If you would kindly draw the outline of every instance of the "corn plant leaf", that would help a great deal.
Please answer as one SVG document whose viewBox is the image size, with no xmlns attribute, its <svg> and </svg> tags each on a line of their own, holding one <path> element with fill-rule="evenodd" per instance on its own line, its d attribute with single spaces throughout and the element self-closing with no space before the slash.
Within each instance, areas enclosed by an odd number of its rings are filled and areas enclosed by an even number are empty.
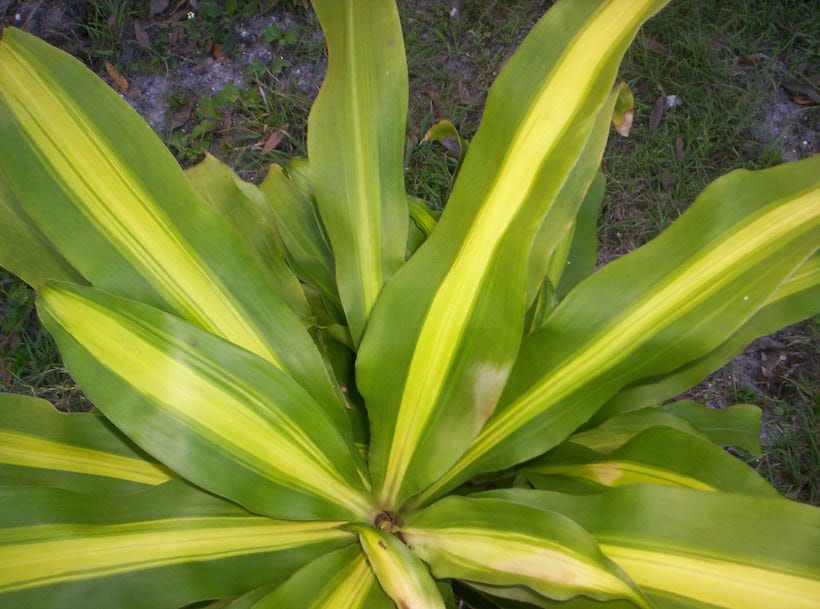
<svg viewBox="0 0 820 609">
<path fill-rule="evenodd" d="M 286 249 L 289 261 L 301 279 L 318 290 L 336 321 L 343 321 L 339 297 L 336 287 L 334 258 L 323 232 L 314 204 L 311 200 L 309 194 L 304 191 L 285 174 L 281 166 L 273 164 L 261 185 L 261 190 L 266 200 L 266 208 L 278 227 Z"/>
<path fill-rule="evenodd" d="M 649 606 L 638 589 L 620 569 L 603 555 L 594 539 L 575 522 L 563 515 L 502 500 L 449 497 L 420 512 L 410 515 L 402 529 L 402 534 L 414 551 L 428 564 L 436 578 L 453 578 L 495 586 L 527 587 L 531 593 L 565 601 L 580 594 L 600 599 L 625 598 L 644 608 Z"/>
<path fill-rule="evenodd" d="M 712 409 L 691 401 L 685 400 L 656 408 L 645 408 L 618 413 L 596 426 L 571 435 L 567 440 L 602 453 L 608 453 L 620 447 L 636 435 L 649 428 L 659 426 L 677 429 L 709 440 L 718 445 L 739 447 L 757 457 L 761 454 L 760 439 L 760 423 L 762 411 L 758 406 L 741 404 L 721 409 Z"/>
<path fill-rule="evenodd" d="M 233 228 L 203 202 L 160 139 L 126 102 L 76 59 L 38 39 L 13 28 L 5 28 L 0 46 L 0 148 L 6 180 L 24 211 L 54 247 L 81 275 L 98 288 L 169 311 L 260 356 L 288 372 L 324 406 L 340 409 L 339 398 L 304 325 L 274 290 L 275 279 L 257 260 Z"/>
<path fill-rule="evenodd" d="M 588 3 L 558 3 L 541 19 L 502 71 L 490 92 L 483 121 L 469 148 L 451 196 L 433 234 L 387 285 L 375 308 L 359 353 L 356 376 L 372 422 L 371 472 L 384 506 L 396 506 L 439 476 L 466 449 L 493 410 L 510 371 L 524 331 L 529 245 L 582 151 L 593 126 L 609 96 L 619 61 L 641 23 L 666 3 L 661 0 L 605 0 Z"/>
<path fill-rule="evenodd" d="M 259 357 L 161 311 L 90 288 L 81 288 L 66 284 L 48 284 L 40 293 L 38 312 L 54 338 L 74 379 L 105 416 L 142 448 L 186 478 L 208 490 L 227 497 L 257 512 L 274 517 L 296 519 L 344 519 L 368 517 L 369 510 L 361 464 L 350 441 L 346 441 L 323 410 L 295 381 Z"/>
<path fill-rule="evenodd" d="M 673 414 L 686 420 L 707 437 L 712 442 L 721 446 L 730 446 L 740 448 L 754 456 L 762 456 L 760 442 L 762 409 L 757 406 L 750 404 L 739 404 L 720 409 L 712 409 L 691 400 L 681 400 L 660 407 L 660 410 Z"/>
<path fill-rule="evenodd" d="M 600 170 L 596 175 L 581 204 L 571 234 L 566 236 L 569 243 L 567 247 L 568 253 L 561 267 L 561 272 L 555 274 L 560 277 L 557 283 L 556 293 L 559 299 L 563 299 L 569 291 L 593 272 L 597 259 L 598 246 L 597 229 L 601 206 L 606 192 L 606 178 Z"/>
<path fill-rule="evenodd" d="M 623 82 L 613 89 L 592 125 L 588 136 L 574 165 L 569 171 L 552 207 L 551 212 L 542 223 L 534 238 L 529 263 L 527 290 L 527 304 L 531 303 L 538 287 L 546 276 L 554 286 L 558 286 L 567 264 L 580 211 L 584 206 L 593 207 L 600 205 L 599 197 L 603 197 L 605 186 L 597 179 L 600 174 L 599 168 L 610 130 L 611 118 L 618 100 L 629 93 L 629 87 Z"/>
<path fill-rule="evenodd" d="M 447 152 L 456 157 L 457 163 L 453 176 L 454 180 L 457 176 L 464 159 L 464 157 L 469 146 L 469 141 L 462 137 L 458 129 L 452 121 L 445 119 L 439 121 L 429 128 L 423 137 L 422 142 L 440 142 Z"/>
<path fill-rule="evenodd" d="M 777 491 L 745 463 L 708 441 L 670 427 L 652 427 L 638 434 L 612 453 L 604 454 L 570 443 L 562 445 L 523 467 L 522 471 L 537 489 L 554 490 L 549 484 L 558 477 L 564 491 L 567 479 L 580 482 L 585 492 L 635 484 L 663 484 L 697 489 L 772 496 L 777 496 Z"/>
<path fill-rule="evenodd" d="M 338 522 L 300 522 L 278 521 L 252 514 L 230 503 L 199 491 L 180 482 L 171 482 L 128 497 L 96 496 L 92 502 L 87 495 L 58 489 L 32 488 L 0 488 L 0 559 L 4 567 L 0 573 L 0 609 L 50 609 L 58 607 L 127 607 L 131 609 L 170 609 L 195 601 L 236 595 L 287 575 L 311 559 L 355 541 L 355 536 L 337 528 Z"/>
<path fill-rule="evenodd" d="M 359 343 L 372 308 L 386 279 L 404 262 L 408 225 L 407 203 L 404 188 L 403 159 L 408 99 L 407 68 L 398 11 L 394 2 L 383 0 L 363 3 L 352 0 L 311 0 L 328 43 L 328 66 L 325 79 L 310 114 L 308 124 L 308 148 L 311 175 L 317 204 L 335 256 L 337 285 L 354 341 Z"/>
<path fill-rule="evenodd" d="M 706 355 L 686 363 L 668 374 L 643 380 L 623 390 L 601 409 L 600 415 L 604 416 L 613 409 L 627 407 L 634 408 L 653 405 L 675 396 L 704 379 L 708 374 L 729 362 L 756 337 L 770 334 L 787 325 L 798 322 L 816 313 L 820 295 L 820 252 L 815 252 L 787 278 L 769 298 L 754 316 L 718 347 Z"/>
<path fill-rule="evenodd" d="M 434 229 L 437 223 L 439 214 L 430 209 L 426 202 L 419 198 L 409 195 L 407 198 L 410 219 L 407 244 L 407 252 L 406 257 L 409 259 L 427 239 Z"/>
<path fill-rule="evenodd" d="M 28 396 L 0 393 L 0 486 L 45 486 L 82 492 L 121 493 L 135 492 L 166 482 L 175 476 L 171 471 L 156 462 L 132 443 L 97 413 L 61 413 L 44 400 Z"/>
<path fill-rule="evenodd" d="M 605 267 L 580 284 L 558 306 L 542 329 L 526 338 L 498 408 L 469 449 L 448 473 L 412 502 L 418 504 L 479 473 L 500 470 L 543 453 L 564 440 L 620 389 L 636 380 L 664 374 L 717 348 L 760 309 L 785 278 L 814 252 L 820 230 L 820 156 L 757 172 L 737 171 L 715 181 L 671 227 L 655 240 Z"/>
<path fill-rule="evenodd" d="M 224 605 L 225 609 L 253 609 L 257 603 L 277 589 L 282 583 L 275 583 L 275 584 L 264 586 L 251 591 L 235 599 L 228 599 L 227 603 Z"/>
<path fill-rule="evenodd" d="M 284 583 L 266 594 L 247 602 L 242 599 L 233 604 L 229 605 L 228 609 L 393 609 L 394 605 L 381 589 L 360 547 L 350 546 L 330 553 L 315 560 L 299 570 Z"/>
<path fill-rule="evenodd" d="M 385 593 L 392 599 L 396 606 L 402 609 L 446 609 L 445 603 L 439 590 L 427 568 L 411 550 L 395 536 L 367 525 L 356 525 L 350 527 L 359 534 L 359 539 L 372 569 Z"/>
<path fill-rule="evenodd" d="M 185 171 L 194 188 L 226 221 L 234 226 L 259 259 L 260 263 L 269 270 L 273 288 L 298 316 L 305 318 L 309 316 L 309 308 L 298 279 L 286 262 L 284 245 L 274 220 L 266 212 L 267 203 L 258 186 L 243 180 L 228 166 L 208 153 L 201 162 Z"/>
<path fill-rule="evenodd" d="M 438 220 L 438 213 L 431 210 L 427 203 L 423 200 L 416 197 L 408 196 L 408 205 L 410 218 L 413 222 L 422 232 L 426 238 L 430 236 L 435 228 Z"/>
<path fill-rule="evenodd" d="M 564 514 L 576 521 L 596 538 L 605 554 L 622 567 L 661 609 L 770 609 L 777 607 L 796 609 L 812 609 L 820 603 L 820 557 L 816 550 L 820 542 L 820 509 L 782 499 L 703 491 L 659 485 L 636 485 L 612 489 L 604 493 L 589 495 L 570 495 L 550 492 L 515 489 L 482 493 L 481 497 L 500 498 Z"/>
<path fill-rule="evenodd" d="M 548 277 L 545 277 L 533 303 L 528 312 L 525 325 L 530 333 L 541 327 L 558 304 L 558 302 L 554 287 Z"/>
<path fill-rule="evenodd" d="M 4 237 L 0 242 L 0 266 L 10 271 L 21 278 L 32 287 L 37 288 L 49 279 L 77 282 L 84 282 L 83 278 L 58 252 L 28 216 L 20 203 L 19 195 L 12 187 L 11 180 L 5 176 L 2 166 L 0 168 L 0 225 L 4 227 Z M 0 105 L 0 130 L 7 145 L 20 151 L 25 150 L 15 141 L 20 134 L 13 132 L 6 128 L 8 118 L 4 108 Z M 31 162 L 31 158 L 22 158 L 19 163 Z"/>
</svg>

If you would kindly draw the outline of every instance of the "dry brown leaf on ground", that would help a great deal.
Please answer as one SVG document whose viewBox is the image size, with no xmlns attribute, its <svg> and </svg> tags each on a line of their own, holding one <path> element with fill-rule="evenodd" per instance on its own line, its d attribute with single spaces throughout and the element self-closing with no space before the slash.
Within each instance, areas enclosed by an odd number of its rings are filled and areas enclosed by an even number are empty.
<svg viewBox="0 0 820 609">
<path fill-rule="evenodd" d="M 675 152 L 677 160 L 682 161 L 684 158 L 685 151 L 683 139 L 680 136 L 676 138 L 675 145 Z"/>
<path fill-rule="evenodd" d="M 191 116 L 194 104 L 193 100 L 190 100 L 172 113 L 168 125 L 170 129 L 175 129 L 180 127 L 186 123 Z"/>
<path fill-rule="evenodd" d="M 110 62 L 106 61 L 104 65 L 108 74 L 119 90 L 123 93 L 128 93 L 129 89 L 129 83 L 126 77 L 122 75 L 114 65 Z"/>
<path fill-rule="evenodd" d="M 136 41 L 139 47 L 146 50 L 150 49 L 151 45 L 150 39 L 141 21 L 136 19 L 134 22 L 134 29 Z"/>
<path fill-rule="evenodd" d="M 286 134 L 288 125 L 286 124 L 273 130 L 269 136 L 264 141 L 262 148 L 263 152 L 268 152 L 278 147 Z"/>
<path fill-rule="evenodd" d="M 644 43 L 647 49 L 655 53 L 663 55 L 669 55 L 669 52 L 666 46 L 651 36 L 644 36 Z"/>
<path fill-rule="evenodd" d="M 666 103 L 666 99 L 663 95 L 657 98 L 657 99 L 653 110 L 649 118 L 649 128 L 652 130 L 656 129 L 659 125 L 663 117 Z"/>
</svg>

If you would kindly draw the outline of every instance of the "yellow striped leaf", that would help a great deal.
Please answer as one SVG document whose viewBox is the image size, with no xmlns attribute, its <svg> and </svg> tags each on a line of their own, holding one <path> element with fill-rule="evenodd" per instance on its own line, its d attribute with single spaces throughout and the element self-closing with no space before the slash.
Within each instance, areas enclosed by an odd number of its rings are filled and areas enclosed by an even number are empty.
<svg viewBox="0 0 820 609">
<path fill-rule="evenodd" d="M 49 284 L 40 292 L 39 313 L 57 342 L 71 375 L 103 413 L 141 447 L 185 477 L 204 488 L 230 498 L 259 513 L 298 520 L 367 518 L 371 510 L 366 494 L 367 484 L 351 443 L 345 440 L 319 405 L 289 377 L 263 359 L 158 310 L 92 289 L 62 284 Z"/>
<path fill-rule="evenodd" d="M 794 270 L 751 318 L 723 343 L 707 355 L 694 360 L 659 378 L 655 377 L 638 382 L 622 391 L 602 408 L 599 415 L 606 418 L 607 413 L 626 407 L 633 409 L 657 404 L 674 397 L 704 379 L 707 375 L 725 365 L 748 345 L 756 337 L 770 334 L 785 326 L 798 322 L 816 313 L 820 295 L 820 252 L 816 252 Z M 749 451 L 759 455 L 759 449 Z"/>
<path fill-rule="evenodd" d="M 557 3 L 537 25 L 505 67 L 490 92 L 482 124 L 468 150 L 450 198 L 433 234 L 388 284 L 376 306 L 359 353 L 356 376 L 372 421 L 371 470 L 383 507 L 393 509 L 434 480 L 467 448 L 495 407 L 513 363 L 524 329 L 529 250 L 538 227 L 565 206 L 556 204 L 559 193 L 581 155 L 612 88 L 618 63 L 640 25 L 664 4 L 665 0 L 596 0 L 592 2 Z"/>
<path fill-rule="evenodd" d="M 99 496 L 90 501 L 88 496 L 55 489 L 0 489 L 0 561 L 4 566 L 0 575 L 0 607 L 29 609 L 89 606 L 149 609 L 176 607 L 193 601 L 236 595 L 282 577 L 317 556 L 356 540 L 352 535 L 337 528 L 338 522 L 286 522 L 261 517 L 180 483 L 170 483 L 130 496 L 126 502 L 116 497 Z"/>
<path fill-rule="evenodd" d="M 568 442 L 522 468 L 530 482 L 538 489 L 571 491 L 566 481 L 577 482 L 582 492 L 594 492 L 603 488 L 640 484 L 660 484 L 706 490 L 742 493 L 766 496 L 777 496 L 777 491 L 745 463 L 710 442 L 687 433 L 667 427 L 652 427 L 638 434 L 617 450 L 605 455 Z"/>
<path fill-rule="evenodd" d="M 639 590 L 619 568 L 604 556 L 593 538 L 573 521 L 562 515 L 502 500 L 449 497 L 418 513 L 409 516 L 402 532 L 407 542 L 422 559 L 429 564 L 435 576 L 441 578 L 455 578 L 488 585 L 525 587 L 531 595 L 565 600 L 581 594 L 601 600 L 624 598 L 645 609 L 650 606 Z"/>
<path fill-rule="evenodd" d="M 674 428 L 709 440 L 717 445 L 738 447 L 755 456 L 761 456 L 760 436 L 761 408 L 748 404 L 739 404 L 719 409 L 712 409 L 690 400 L 682 400 L 665 405 L 647 408 L 633 408 L 623 405 L 622 409 L 602 408 L 590 422 L 589 428 L 572 435 L 568 441 L 605 453 L 615 450 L 639 433 L 651 427 L 660 426 Z M 597 418 L 607 410 L 606 417 Z"/>
<path fill-rule="evenodd" d="M 625 570 L 660 608 L 713 609 L 812 609 L 820 603 L 820 555 L 816 551 L 820 544 L 820 509 L 782 499 L 700 491 L 659 485 L 636 485 L 591 495 L 567 495 L 553 492 L 512 490 L 483 493 L 483 497 L 500 498 L 564 514 L 576 521 L 596 538 L 605 554 Z"/>
<path fill-rule="evenodd" d="M 331 404 L 338 399 L 320 357 L 304 326 L 274 290 L 275 277 L 256 260 L 253 253 L 231 227 L 201 199 L 160 139 L 122 98 L 76 59 L 15 28 L 5 28 L 0 46 L 0 154 L 7 185 L 28 217 L 59 254 L 84 277 L 98 288 L 155 306 L 179 316 L 258 355 L 288 372 L 322 404 Z"/>
<path fill-rule="evenodd" d="M 272 287 L 297 315 L 305 319 L 309 316 L 307 301 L 297 278 L 286 262 L 284 246 L 274 219 L 267 214 L 267 202 L 260 188 L 254 184 L 243 180 L 227 165 L 206 152 L 205 159 L 184 172 L 195 189 L 229 224 L 233 225 L 260 261 L 270 272 Z"/>
<path fill-rule="evenodd" d="M 736 171 L 714 182 L 672 226 L 655 240 L 609 265 L 580 284 L 564 299 L 543 327 L 525 340 L 498 408 L 469 449 L 446 475 L 412 502 L 419 504 L 480 472 L 500 470 L 543 453 L 567 437 L 618 391 L 636 380 L 658 376 L 710 353 L 743 326 L 768 300 L 782 282 L 814 252 L 820 233 L 820 156 L 758 172 Z"/>
<path fill-rule="evenodd" d="M 175 476 L 172 472 L 149 457 L 122 435 L 101 416 L 95 413 L 61 413 L 45 400 L 26 396 L 0 393 L 0 486 L 45 486 L 85 492 L 133 492 L 166 482 Z"/>
<path fill-rule="evenodd" d="M 251 593 L 229 605 L 227 609 L 393 609 L 394 605 L 381 589 L 360 547 L 352 546 L 333 552 L 315 560 L 298 571 L 283 584 L 264 594 Z"/>
<path fill-rule="evenodd" d="M 260 187 L 265 199 L 265 209 L 279 230 L 291 265 L 302 280 L 316 288 L 321 294 L 325 304 L 337 323 L 344 321 L 335 279 L 335 264 L 332 252 L 326 241 L 313 201 L 287 176 L 279 165 L 273 164 Z M 309 192 L 313 194 L 313 186 L 308 182 Z"/>
<path fill-rule="evenodd" d="M 535 235 L 528 264 L 527 303 L 531 303 L 537 289 L 545 277 L 557 288 L 566 269 L 572 264 L 568 259 L 572 246 L 577 224 L 582 210 L 586 233 L 596 233 L 598 210 L 605 193 L 605 182 L 599 168 L 610 130 L 613 113 L 620 100 L 632 94 L 628 85 L 622 82 L 613 89 L 594 122 L 573 167 L 569 171 L 565 181 L 559 190 L 552 208 Z M 587 273 L 591 272 L 592 266 L 586 261 Z M 566 285 L 559 297 L 563 297 L 568 290 Z"/>
<path fill-rule="evenodd" d="M 324 82 L 311 110 L 308 125 L 308 148 L 311 176 L 317 204 L 335 256 L 337 285 L 354 342 L 359 343 L 372 308 L 385 281 L 404 261 L 408 224 L 406 196 L 404 191 L 403 160 L 408 98 L 407 68 L 397 7 L 392 0 L 374 0 L 364 3 L 353 0 L 311 0 L 327 40 L 328 66 Z"/>
<path fill-rule="evenodd" d="M 445 604 L 441 594 L 424 563 L 401 541 L 394 535 L 367 525 L 356 525 L 351 527 L 359 534 L 359 540 L 371 567 L 384 591 L 393 601 L 397 607 L 411 609 L 445 609 Z"/>
</svg>

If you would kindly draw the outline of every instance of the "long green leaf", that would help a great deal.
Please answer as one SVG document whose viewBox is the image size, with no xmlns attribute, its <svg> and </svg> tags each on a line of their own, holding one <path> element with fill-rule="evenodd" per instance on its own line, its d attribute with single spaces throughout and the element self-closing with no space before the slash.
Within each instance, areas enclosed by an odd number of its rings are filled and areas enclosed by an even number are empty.
<svg viewBox="0 0 820 609">
<path fill-rule="evenodd" d="M 551 211 L 535 235 L 529 260 L 527 291 L 527 304 L 531 303 L 536 290 L 545 277 L 549 279 L 552 285 L 557 287 L 568 263 L 574 236 L 579 219 L 585 222 L 584 230 L 588 231 L 588 216 L 594 213 L 593 234 L 597 225 L 597 211 L 606 190 L 599 168 L 610 130 L 613 112 L 620 99 L 632 93 L 626 83 L 621 83 L 613 89 L 591 128 L 589 135 L 574 165 L 570 170 L 557 195 Z M 583 209 L 584 217 L 578 218 Z"/>
<path fill-rule="evenodd" d="M 759 407 L 747 404 L 736 405 L 722 409 L 711 409 L 687 399 L 660 407 L 631 410 L 613 416 L 597 426 L 572 435 L 568 441 L 605 453 L 615 450 L 639 433 L 649 428 L 659 426 L 672 428 L 706 438 L 718 445 L 739 447 L 756 456 L 761 455 L 760 442 L 760 423 L 762 411 Z"/>
<path fill-rule="evenodd" d="M 404 499 L 430 484 L 465 450 L 495 408 L 523 336 L 529 247 L 539 226 L 550 218 L 558 195 L 590 137 L 590 133 L 609 96 L 619 61 L 641 23 L 666 3 L 662 0 L 597 0 L 593 2 L 558 2 L 538 23 L 499 76 L 490 93 L 483 121 L 469 148 L 451 196 L 433 234 L 384 289 L 371 319 L 357 361 L 357 378 L 372 421 L 371 471 L 384 507 L 398 507 Z"/>
<path fill-rule="evenodd" d="M 21 278 L 32 287 L 37 288 L 49 279 L 77 282 L 84 282 L 83 278 L 58 252 L 28 216 L 20 203 L 19 196 L 12 187 L 11 181 L 6 177 L 4 168 L 0 163 L 0 224 L 4 229 L 4 237 L 0 241 L 0 267 L 5 268 Z M 7 117 L 0 106 L 0 132 L 12 148 L 20 148 L 14 143 L 15 135 L 5 125 Z"/>
<path fill-rule="evenodd" d="M 701 491 L 658 485 L 638 485 L 613 489 L 605 493 L 590 495 L 568 495 L 543 491 L 512 490 L 483 493 L 483 497 L 501 498 L 565 514 L 585 528 L 598 540 L 604 553 L 624 569 L 661 609 L 786 609 L 814 609 L 820 602 L 820 509 L 780 499 Z"/>
<path fill-rule="evenodd" d="M 240 599 L 225 609 L 393 609 L 393 604 L 381 589 L 361 549 L 357 545 L 335 551 L 315 560 L 298 571 L 283 584 L 264 595 L 250 593 L 251 602 Z"/>
<path fill-rule="evenodd" d="M 714 182 L 672 226 L 655 240 L 602 269 L 570 292 L 539 331 L 526 338 L 499 406 L 472 446 L 443 478 L 413 502 L 420 503 L 478 473 L 502 469 L 538 455 L 560 443 L 618 391 L 637 379 L 660 375 L 707 354 L 719 346 L 760 309 L 787 276 L 814 252 L 820 231 L 820 156 L 758 172 L 736 171 Z"/>
<path fill-rule="evenodd" d="M 616 566 L 603 555 L 594 539 L 571 519 L 558 514 L 501 500 L 449 497 L 422 511 L 409 516 L 401 531 L 409 545 L 431 568 L 437 578 L 453 578 L 497 586 L 521 586 L 546 597 L 563 600 L 579 595 L 587 595 L 599 599 L 625 598 L 644 608 L 649 607 L 639 590 Z"/>
<path fill-rule="evenodd" d="M 136 492 L 168 481 L 174 474 L 154 461 L 122 435 L 101 416 L 95 413 L 61 413 L 45 400 L 14 394 L 0 394 L 0 486 L 45 486 L 85 492 Z"/>
<path fill-rule="evenodd" d="M 273 288 L 298 316 L 305 318 L 309 316 L 307 301 L 297 278 L 286 262 L 284 245 L 274 220 L 267 213 L 267 201 L 258 186 L 243 180 L 228 166 L 207 153 L 201 162 L 185 171 L 194 188 L 228 223 L 234 226 L 257 257 L 270 273 Z"/>
<path fill-rule="evenodd" d="M 90 501 L 89 496 L 56 489 L 0 488 L 0 605 L 4 609 L 51 609 L 68 607 L 150 609 L 172 609 L 194 601 L 233 596 L 286 576 L 311 559 L 355 541 L 355 537 L 337 528 L 338 522 L 297 522 L 277 521 L 251 514 L 234 505 L 175 481 L 127 498 L 99 496 Z"/>
<path fill-rule="evenodd" d="M 308 125 L 308 147 L 311 175 L 318 207 L 332 246 L 336 262 L 336 281 L 353 339 L 359 344 L 372 308 L 385 281 L 404 262 L 408 225 L 407 203 L 404 189 L 403 158 L 408 98 L 407 69 L 397 7 L 391 0 L 374 0 L 364 3 L 353 0 L 311 0 L 327 40 L 328 52 L 327 74 L 310 114 Z"/>
<path fill-rule="evenodd" d="M 265 206 L 279 230 L 291 264 L 301 279 L 318 289 L 337 322 L 343 321 L 340 302 L 335 280 L 335 265 L 333 255 L 326 241 L 314 204 L 310 199 L 310 195 L 302 191 L 292 180 L 287 177 L 280 166 L 273 164 L 261 185 L 261 191 L 265 197 Z"/>
<path fill-rule="evenodd" d="M 560 277 L 556 290 L 558 299 L 562 299 L 574 287 L 593 272 L 597 259 L 598 240 L 597 235 L 597 229 L 600 210 L 606 191 L 606 177 L 599 171 L 589 189 L 579 209 L 571 234 L 567 234 L 568 246 L 568 253 L 561 266 Z"/>
<path fill-rule="evenodd" d="M 4 177 L 24 211 L 60 255 L 95 287 L 169 311 L 258 355 L 287 371 L 324 406 L 340 408 L 339 398 L 304 325 L 277 294 L 274 275 L 262 267 L 234 229 L 201 199 L 161 140 L 124 100 L 76 59 L 17 29 L 5 28 L 0 46 L 0 161 Z"/>
<path fill-rule="evenodd" d="M 384 591 L 400 609 L 445 609 L 445 604 L 441 594 L 427 568 L 411 550 L 395 536 L 367 525 L 357 525 L 352 527 L 359 535 L 359 539 L 371 567 Z"/>
<path fill-rule="evenodd" d="M 662 484 L 699 489 L 772 496 L 777 496 L 777 491 L 746 464 L 710 442 L 684 432 L 667 427 L 653 427 L 638 434 L 621 447 L 610 454 L 603 454 L 569 443 L 524 466 L 523 471 L 536 488 L 552 490 L 557 476 L 562 486 L 560 490 L 567 490 L 566 479 L 579 482 L 583 492 L 593 492 L 604 488 L 638 484 Z"/>
<path fill-rule="evenodd" d="M 730 361 L 756 337 L 770 334 L 785 326 L 802 320 L 816 313 L 820 299 L 820 252 L 816 252 L 794 271 L 767 300 L 757 313 L 722 344 L 706 355 L 689 362 L 669 373 L 658 378 L 645 379 L 623 390 L 601 409 L 601 417 L 613 409 L 626 407 L 635 408 L 657 404 L 675 396 L 704 379 L 707 375 Z"/>
<path fill-rule="evenodd" d="M 328 416 L 311 397 L 288 376 L 255 355 L 156 309 L 91 289 L 62 284 L 49 284 L 40 292 L 39 313 L 56 340 L 72 376 L 104 414 L 142 448 L 186 478 L 211 491 L 230 498 L 258 513 L 299 520 L 368 518 L 370 510 L 363 475 L 350 441 L 345 441 Z"/>
</svg>

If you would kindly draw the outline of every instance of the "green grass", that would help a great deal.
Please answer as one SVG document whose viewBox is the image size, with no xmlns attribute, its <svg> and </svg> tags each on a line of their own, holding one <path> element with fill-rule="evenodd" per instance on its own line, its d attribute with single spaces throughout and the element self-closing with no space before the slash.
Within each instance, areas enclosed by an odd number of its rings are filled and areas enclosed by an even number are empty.
<svg viewBox="0 0 820 609">
<path fill-rule="evenodd" d="M 708 183 L 724 173 L 740 167 L 751 169 L 770 166 L 782 162 L 777 144 L 764 145 L 754 139 L 754 128 L 785 78 L 804 79 L 810 66 L 818 64 L 817 31 L 804 30 L 817 21 L 810 3 L 734 0 L 718 3 L 687 0 L 676 2 L 646 25 L 625 59 L 621 76 L 632 86 L 636 100 L 635 126 L 629 139 L 615 138 L 608 147 L 603 166 L 611 179 L 602 225 L 603 245 L 607 258 L 626 253 L 651 238 L 673 221 Z M 677 95 L 684 103 L 667 111 L 660 125 L 652 131 L 648 120 L 658 97 Z M 684 158 L 678 158 L 675 147 L 678 137 L 683 142 Z"/>
<path fill-rule="evenodd" d="M 780 143 L 760 143 L 754 132 L 784 79 L 807 82 L 820 62 L 820 30 L 812 3 L 795 0 L 678 0 L 646 26 L 627 55 L 621 73 L 636 95 L 635 125 L 629 139 L 613 135 L 603 163 L 610 182 L 600 225 L 602 262 L 638 248 L 672 222 L 711 180 L 735 168 L 761 168 L 781 162 Z M 315 18 L 297 1 L 200 1 L 193 20 L 184 15 L 150 20 L 146 3 L 135 0 L 89 0 L 65 10 L 66 26 L 37 32 L 102 73 L 104 60 L 113 62 L 129 79 L 154 74 L 172 74 L 195 62 L 212 62 L 212 44 L 219 43 L 246 83 L 207 91 L 171 85 L 168 102 L 170 113 L 191 109 L 187 122 L 160 134 L 185 166 L 196 162 L 206 149 L 232 165 L 247 179 L 261 179 L 269 163 L 305 155 L 306 118 L 320 79 L 300 84 L 299 70 L 323 65 L 325 51 Z M 400 6 L 405 32 L 411 88 L 408 131 L 407 190 L 438 208 L 444 207 L 457 161 L 438 143 L 419 143 L 426 130 L 439 119 L 451 119 L 468 139 L 476 132 L 487 90 L 508 56 L 551 2 L 547 0 L 466 0 L 462 19 L 451 20 L 445 0 L 404 0 Z M 726 367 L 695 391 L 714 406 L 742 400 L 760 404 L 765 408 L 768 442 L 764 458 L 753 464 L 789 496 L 817 503 L 817 378 L 820 373 L 816 324 L 807 323 L 786 330 L 789 366 L 775 369 L 773 379 L 761 379 L 745 369 Z M 0 378 L 6 389 L 40 395 L 67 409 L 83 407 L 85 403 L 63 369 L 53 343 L 36 320 L 31 290 L 4 272 L 0 276 Z M 244 43 L 240 33 L 262 18 L 268 24 L 253 33 L 274 51 L 269 59 L 243 62 L 237 53 Z M 649 117 L 659 96 L 677 95 L 684 103 L 668 111 L 656 129 L 649 129 Z M 151 41 L 151 49 L 142 49 L 135 40 L 134 19 L 140 19 Z M 278 147 L 264 152 L 261 142 L 279 127 L 287 132 Z M 801 110 L 806 121 L 818 121 L 817 108 Z M 678 138 L 684 146 L 682 159 L 675 153 Z"/>
<path fill-rule="evenodd" d="M 53 341 L 36 317 L 34 293 L 30 288 L 8 273 L 0 269 L 0 386 L 7 390 L 37 396 L 48 400 L 63 410 L 86 410 L 90 406 L 65 370 Z"/>
</svg>

